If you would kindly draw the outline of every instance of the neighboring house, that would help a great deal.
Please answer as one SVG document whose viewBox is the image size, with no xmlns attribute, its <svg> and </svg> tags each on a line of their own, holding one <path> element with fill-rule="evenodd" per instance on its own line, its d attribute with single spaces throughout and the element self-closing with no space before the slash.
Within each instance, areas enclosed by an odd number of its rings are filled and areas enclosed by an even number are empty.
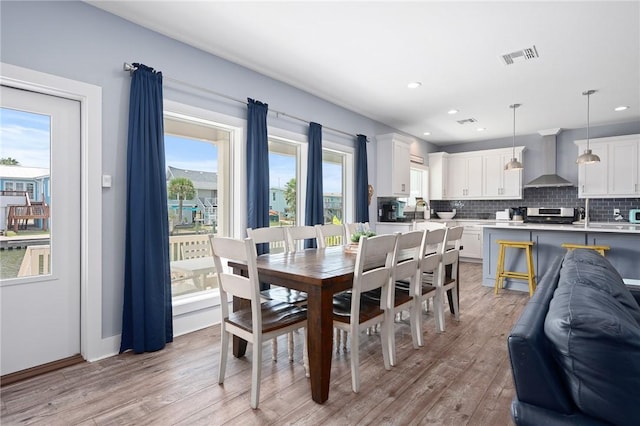
<svg viewBox="0 0 640 426">
<path fill-rule="evenodd" d="M 337 218 L 342 224 L 343 220 L 342 214 L 343 210 L 343 199 L 342 194 L 338 193 L 326 193 L 323 195 L 324 205 L 324 219 L 325 223 L 333 223 L 333 217 Z"/>
<path fill-rule="evenodd" d="M 25 167 L 17 165 L 0 165 L 0 190 L 9 191 L 23 191 L 28 193 L 30 201 L 40 201 L 44 200 L 48 204 L 50 204 L 50 182 L 49 169 L 32 167 Z"/>
<path fill-rule="evenodd" d="M 341 223 L 343 220 L 342 214 L 343 199 L 342 194 L 336 193 L 326 193 L 323 195 L 324 205 L 324 215 L 325 223 L 332 223 L 335 216 Z M 285 218 L 289 218 L 293 216 L 290 212 L 287 211 L 287 204 L 284 196 L 285 190 L 284 188 L 274 188 L 270 188 L 269 204 L 270 216 L 272 211 L 273 212 L 278 214 L 280 219 Z"/>
<path fill-rule="evenodd" d="M 7 205 L 12 204 L 17 204 L 26 205 L 26 198 L 21 196 L 16 198 L 15 193 L 26 193 L 31 201 L 45 201 L 46 204 L 50 204 L 50 180 L 49 169 L 30 167 L 25 167 L 17 165 L 0 165 L 0 188 L 1 192 L 0 209 L 0 230 L 4 230 L 7 225 Z M 15 202 L 19 198 L 20 202 Z M 38 220 L 37 225 L 41 225 Z"/>
<path fill-rule="evenodd" d="M 284 194 L 286 190 L 283 188 L 269 188 L 269 210 L 277 213 L 280 219 L 284 218 L 288 218 L 292 216 L 287 210 L 287 205 Z"/>
<path fill-rule="evenodd" d="M 217 173 L 213 172 L 195 171 L 168 166 L 167 171 L 167 186 L 173 178 L 186 178 L 191 180 L 196 191 L 196 195 L 192 200 L 183 200 L 183 223 L 190 224 L 197 220 L 201 221 L 207 225 L 212 225 L 216 223 L 217 207 L 217 197 L 218 193 L 217 184 Z M 170 212 L 178 213 L 179 203 L 177 199 L 168 199 L 168 205 Z"/>
</svg>

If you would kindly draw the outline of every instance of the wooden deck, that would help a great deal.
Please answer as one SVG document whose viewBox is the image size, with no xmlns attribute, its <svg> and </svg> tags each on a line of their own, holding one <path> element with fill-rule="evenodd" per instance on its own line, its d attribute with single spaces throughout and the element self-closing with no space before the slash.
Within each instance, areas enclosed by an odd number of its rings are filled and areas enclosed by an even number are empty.
<svg viewBox="0 0 640 426">
<path fill-rule="evenodd" d="M 512 425 L 508 409 L 514 392 L 505 339 L 529 297 L 526 293 L 505 290 L 495 297 L 492 288 L 481 286 L 481 264 L 461 263 L 461 321 L 457 324 L 449 314 L 445 314 L 447 331 L 436 335 L 433 316 L 427 314 L 425 348 L 413 350 L 408 324 L 396 324 L 399 364 L 390 371 L 384 369 L 378 335 L 361 337 L 361 392 L 355 395 L 351 390 L 349 354 L 342 351 L 334 355 L 329 400 L 322 406 L 311 401 L 309 385 L 302 366 L 301 336 L 296 339 L 296 359 L 291 365 L 287 359 L 285 337 L 280 340 L 278 362 L 270 361 L 270 344 L 263 347 L 263 372 L 259 410 L 249 408 L 250 359 L 229 359 L 224 387 L 216 384 L 220 332 L 217 326 L 179 337 L 163 351 L 141 355 L 125 354 L 92 363 L 85 363 L 4 387 L 0 390 L 2 402 L 1 424 L 92 425 L 116 424 L 191 425 L 279 425 L 283 424 L 324 425 L 394 425 L 417 424 L 453 425 Z"/>
</svg>

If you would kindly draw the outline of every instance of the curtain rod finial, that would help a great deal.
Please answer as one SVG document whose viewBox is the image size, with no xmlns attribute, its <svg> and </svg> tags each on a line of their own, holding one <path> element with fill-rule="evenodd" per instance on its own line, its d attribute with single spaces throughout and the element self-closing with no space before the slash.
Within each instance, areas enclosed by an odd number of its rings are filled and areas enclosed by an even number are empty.
<svg viewBox="0 0 640 426">
<path fill-rule="evenodd" d="M 126 62 L 124 62 L 123 65 L 123 71 L 127 72 L 131 72 L 135 71 L 136 68 L 130 64 Z"/>
</svg>

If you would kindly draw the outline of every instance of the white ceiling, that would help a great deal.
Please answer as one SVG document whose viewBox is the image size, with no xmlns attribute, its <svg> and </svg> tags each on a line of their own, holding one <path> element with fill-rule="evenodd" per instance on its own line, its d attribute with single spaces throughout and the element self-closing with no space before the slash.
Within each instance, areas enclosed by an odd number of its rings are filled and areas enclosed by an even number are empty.
<svg viewBox="0 0 640 426">
<path fill-rule="evenodd" d="M 545 128 L 585 128 L 587 119 L 587 99 L 581 93 L 588 89 L 598 90 L 591 98 L 591 126 L 640 120 L 640 1 L 473 2 L 441 1 L 244 2 L 198 1 L 87 1 L 93 5 L 138 24 L 294 86 L 349 109 L 425 140 L 438 144 L 466 142 L 512 136 L 513 129 L 512 103 L 522 103 L 516 114 L 516 134 L 532 134 Z M 539 58 L 507 65 L 502 62 L 501 55 L 533 46 L 538 50 Z M 406 85 L 413 81 L 421 81 L 422 87 L 411 90 Z M 460 125 L 455 121 L 476 118 L 478 123 Z M 631 108 L 620 113 L 612 110 L 620 104 Z M 446 114 L 452 107 L 460 111 L 455 115 Z"/>
</svg>

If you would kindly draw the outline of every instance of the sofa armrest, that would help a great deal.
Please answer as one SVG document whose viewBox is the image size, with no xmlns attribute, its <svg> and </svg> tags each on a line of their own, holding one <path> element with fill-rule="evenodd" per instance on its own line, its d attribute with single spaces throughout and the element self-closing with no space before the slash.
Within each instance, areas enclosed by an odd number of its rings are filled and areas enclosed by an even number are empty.
<svg viewBox="0 0 640 426">
<path fill-rule="evenodd" d="M 576 410 L 564 385 L 544 331 L 545 319 L 559 279 L 563 259 L 560 255 L 555 260 L 540 281 L 533 296 L 527 304 L 511 331 L 507 339 L 508 349 L 517 397 L 519 401 L 565 414 L 570 414 Z"/>
</svg>

